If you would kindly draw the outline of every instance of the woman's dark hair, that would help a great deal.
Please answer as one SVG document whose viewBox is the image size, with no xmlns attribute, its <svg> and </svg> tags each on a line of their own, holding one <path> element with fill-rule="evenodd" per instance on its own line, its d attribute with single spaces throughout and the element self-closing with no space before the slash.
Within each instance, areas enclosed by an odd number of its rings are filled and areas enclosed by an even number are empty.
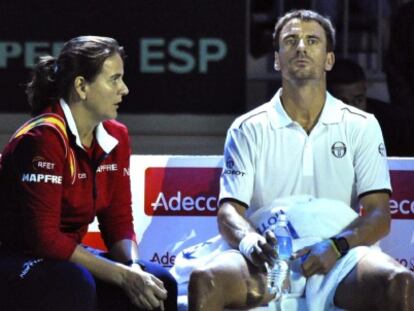
<svg viewBox="0 0 414 311">
<path fill-rule="evenodd" d="M 279 51 L 279 41 L 280 33 L 282 29 L 290 20 L 295 19 L 299 19 L 307 22 L 314 21 L 320 24 L 323 28 L 325 32 L 327 41 L 327 52 L 333 52 L 335 48 L 335 30 L 330 20 L 316 12 L 309 10 L 294 10 L 287 13 L 277 21 L 273 35 L 273 43 L 275 51 Z"/>
<path fill-rule="evenodd" d="M 27 85 L 26 92 L 31 109 L 33 115 L 39 114 L 43 109 L 57 101 L 59 98 L 63 98 L 68 102 L 70 93 L 72 91 L 74 79 L 78 76 L 84 77 L 87 82 L 93 82 L 96 77 L 100 72 L 103 64 L 107 58 L 117 54 L 124 58 L 124 50 L 115 39 L 107 37 L 91 36 L 81 36 L 72 39 L 65 43 L 58 57 L 46 56 L 41 57 L 35 67 L 32 74 L 32 79 Z"/>
</svg>

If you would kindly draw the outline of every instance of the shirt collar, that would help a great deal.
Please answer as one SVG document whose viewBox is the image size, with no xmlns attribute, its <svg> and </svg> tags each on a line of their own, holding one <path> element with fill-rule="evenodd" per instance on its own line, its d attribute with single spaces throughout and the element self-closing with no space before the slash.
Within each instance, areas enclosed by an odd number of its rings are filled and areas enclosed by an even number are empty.
<svg viewBox="0 0 414 311">
<path fill-rule="evenodd" d="M 282 91 L 281 87 L 271 100 L 270 105 L 275 108 L 270 111 L 272 111 L 270 115 L 271 119 L 275 122 L 272 122 L 273 128 L 279 128 L 286 127 L 294 122 L 293 121 L 284 109 L 280 98 Z"/>
<path fill-rule="evenodd" d="M 97 141 L 100 146 L 105 153 L 110 153 L 113 148 L 118 144 L 118 140 L 109 134 L 106 130 L 101 121 L 96 128 L 95 135 Z M 76 144 L 81 148 L 85 150 L 81 142 L 79 134 L 77 129 L 76 124 L 69 106 L 64 99 L 60 98 L 60 105 L 62 109 L 68 124 L 70 130 L 76 139 Z"/>
<path fill-rule="evenodd" d="M 341 110 L 343 107 L 343 103 L 334 97 L 328 92 L 326 92 L 326 99 L 325 104 L 320 117 L 319 122 L 323 123 L 324 124 L 333 124 L 341 122 L 343 118 L 343 112 L 342 114 Z"/>
<path fill-rule="evenodd" d="M 272 121 L 272 126 L 274 129 L 286 127 L 294 122 L 287 113 L 283 107 L 280 98 L 282 90 L 280 88 L 268 104 L 275 108 L 270 110 L 270 117 Z M 326 100 L 320 117 L 318 122 L 325 124 L 332 124 L 340 122 L 342 119 L 342 117 L 340 101 L 335 98 L 326 91 Z"/>
</svg>

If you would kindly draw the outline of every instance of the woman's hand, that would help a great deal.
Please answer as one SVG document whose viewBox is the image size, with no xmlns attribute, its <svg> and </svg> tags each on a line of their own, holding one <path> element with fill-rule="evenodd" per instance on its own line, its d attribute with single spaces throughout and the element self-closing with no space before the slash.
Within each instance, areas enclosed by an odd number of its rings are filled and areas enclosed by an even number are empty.
<svg viewBox="0 0 414 311">
<path fill-rule="evenodd" d="M 144 271 L 137 265 L 133 265 L 132 267 L 126 267 L 123 278 L 122 286 L 130 300 L 136 306 L 150 310 L 157 308 L 164 310 L 164 305 L 163 301 L 167 298 L 167 291 L 164 287 L 163 282 L 151 274 Z"/>
</svg>

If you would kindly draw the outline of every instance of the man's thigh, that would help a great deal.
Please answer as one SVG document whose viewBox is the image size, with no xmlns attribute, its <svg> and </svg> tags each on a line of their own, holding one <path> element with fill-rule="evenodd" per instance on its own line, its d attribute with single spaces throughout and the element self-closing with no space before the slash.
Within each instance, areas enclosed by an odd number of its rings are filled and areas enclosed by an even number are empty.
<svg viewBox="0 0 414 311">
<path fill-rule="evenodd" d="M 337 288 L 334 299 L 335 305 L 348 310 L 375 310 L 377 305 L 386 295 L 386 286 L 384 286 L 395 274 L 406 270 L 402 265 L 386 254 L 379 251 L 373 251 L 364 256 L 345 278 L 341 281 Z"/>
<path fill-rule="evenodd" d="M 223 293 L 223 299 L 225 307 L 241 309 L 254 307 L 269 302 L 273 297 L 267 291 L 266 274 L 264 270 L 253 265 L 239 252 L 235 250 L 231 250 L 222 253 L 204 267 L 211 275 L 215 283 L 217 290 Z"/>
</svg>

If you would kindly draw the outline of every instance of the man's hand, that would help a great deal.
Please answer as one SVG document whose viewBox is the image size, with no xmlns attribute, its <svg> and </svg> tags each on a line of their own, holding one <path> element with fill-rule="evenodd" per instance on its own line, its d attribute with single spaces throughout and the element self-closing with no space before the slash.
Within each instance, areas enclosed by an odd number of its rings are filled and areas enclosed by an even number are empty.
<svg viewBox="0 0 414 311">
<path fill-rule="evenodd" d="M 332 268 L 338 259 L 338 255 L 334 248 L 332 244 L 329 240 L 325 240 L 311 246 L 301 249 L 292 254 L 292 259 L 296 259 L 302 256 L 302 270 L 305 277 L 309 277 L 315 274 L 327 274 Z"/>
<path fill-rule="evenodd" d="M 131 302 L 133 304 L 140 308 L 151 310 L 158 308 L 164 311 L 164 305 L 163 301 L 167 298 L 167 292 L 164 287 L 163 282 L 151 274 L 144 271 L 137 267 L 134 266 L 125 270 L 122 286 Z"/>
<path fill-rule="evenodd" d="M 264 237 L 259 234 L 255 232 L 251 232 L 246 235 L 241 241 L 239 245 L 239 249 L 242 254 L 251 262 L 256 266 L 264 268 L 266 263 L 271 266 L 272 266 L 277 256 L 275 248 L 277 241 L 272 231 L 266 231 Z"/>
</svg>

